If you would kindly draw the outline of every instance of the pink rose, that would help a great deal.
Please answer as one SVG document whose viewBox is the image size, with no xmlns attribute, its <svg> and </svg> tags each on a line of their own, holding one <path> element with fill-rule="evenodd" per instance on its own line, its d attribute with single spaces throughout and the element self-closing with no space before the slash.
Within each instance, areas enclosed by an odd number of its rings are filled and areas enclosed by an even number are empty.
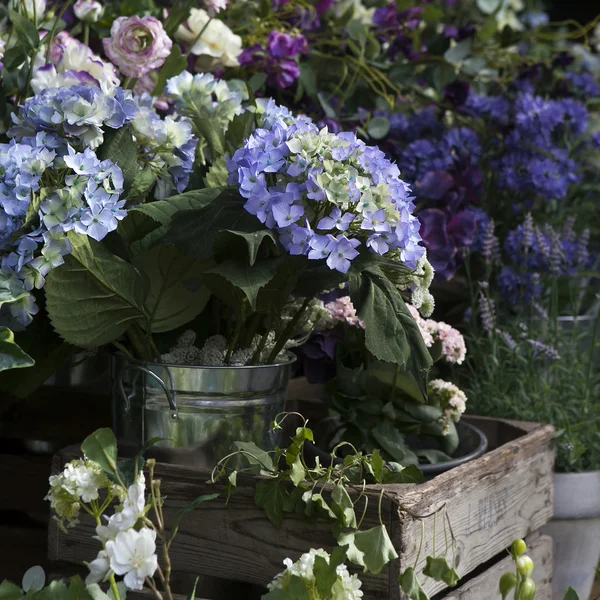
<svg viewBox="0 0 600 600">
<path fill-rule="evenodd" d="M 148 16 L 142 17 L 133 16 L 129 17 L 119 17 L 113 23 L 111 29 L 111 37 L 103 39 L 104 50 L 109 59 L 116 65 L 125 76 L 138 78 L 161 66 L 169 55 L 172 47 L 172 41 L 165 32 L 161 23 L 158 19 Z"/>
</svg>

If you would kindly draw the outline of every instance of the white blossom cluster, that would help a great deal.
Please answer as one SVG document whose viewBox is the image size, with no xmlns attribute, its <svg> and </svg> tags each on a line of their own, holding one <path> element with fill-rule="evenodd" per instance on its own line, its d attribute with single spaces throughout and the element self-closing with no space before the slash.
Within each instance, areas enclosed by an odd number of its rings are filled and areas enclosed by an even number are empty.
<svg viewBox="0 0 600 600">
<path fill-rule="evenodd" d="M 106 489 L 112 485 L 98 464 L 87 459 L 70 461 L 62 472 L 49 478 L 50 489 L 45 499 L 51 502 L 51 507 L 55 512 L 60 524 L 65 523 L 69 527 L 76 525 L 78 516 L 81 508 L 81 503 L 87 503 L 99 499 L 99 490 Z"/>
<path fill-rule="evenodd" d="M 428 394 L 430 402 L 442 408 L 444 412 L 443 416 L 441 420 L 441 424 L 444 429 L 444 433 L 447 433 L 450 421 L 458 422 L 466 409 L 467 398 L 464 392 L 452 383 L 439 379 L 428 382 Z"/>
<path fill-rule="evenodd" d="M 320 597 L 316 589 L 316 578 L 314 572 L 315 556 L 323 557 L 329 564 L 330 557 L 328 553 L 321 549 L 312 549 L 304 554 L 295 562 L 288 558 L 284 559 L 285 570 L 278 574 L 271 583 L 267 586 L 269 590 L 280 589 L 287 591 L 287 587 L 292 576 L 300 577 L 304 582 L 309 593 L 311 599 Z M 362 584 L 356 574 L 350 575 L 345 564 L 336 567 L 337 578 L 332 587 L 332 600 L 355 600 L 363 597 L 363 593 L 360 589 Z"/>
<path fill-rule="evenodd" d="M 105 516 L 106 524 L 96 526 L 96 538 L 102 542 L 103 546 L 96 559 L 87 565 L 90 573 L 86 579 L 87 584 L 96 583 L 107 580 L 112 573 L 123 576 L 126 587 L 133 590 L 142 590 L 146 577 L 152 577 L 157 569 L 158 563 L 156 552 L 156 532 L 148 527 L 143 526 L 136 531 L 135 526 L 144 516 L 146 511 L 145 482 L 144 476 L 141 472 L 137 482 L 129 487 L 119 510 L 109 517 Z"/>
<path fill-rule="evenodd" d="M 261 342 L 261 336 L 255 336 L 250 346 L 233 351 L 227 362 L 228 343 L 225 337 L 221 335 L 215 335 L 208 338 L 201 348 L 195 346 L 196 334 L 189 329 L 179 337 L 176 345 L 165 354 L 161 355 L 161 362 L 174 365 L 191 366 L 246 366 L 255 354 Z M 257 364 L 263 364 L 267 359 L 276 342 L 275 332 L 270 332 L 262 350 L 256 360 Z M 287 355 L 287 348 L 292 347 L 288 342 L 275 359 L 274 363 L 285 362 Z"/>
</svg>

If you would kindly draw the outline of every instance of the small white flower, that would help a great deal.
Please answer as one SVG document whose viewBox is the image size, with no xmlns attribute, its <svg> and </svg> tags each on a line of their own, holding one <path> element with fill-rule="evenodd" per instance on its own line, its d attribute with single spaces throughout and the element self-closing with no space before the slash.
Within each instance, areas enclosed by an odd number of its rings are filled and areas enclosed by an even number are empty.
<svg viewBox="0 0 600 600">
<path fill-rule="evenodd" d="M 74 15 L 80 20 L 87 23 L 94 23 L 98 21 L 102 15 L 103 7 L 101 3 L 96 0 L 77 0 L 73 7 Z"/>
<path fill-rule="evenodd" d="M 107 525 L 99 525 L 96 529 L 97 537 L 101 542 L 105 543 L 110 540 L 114 540 L 119 532 L 126 531 L 130 529 L 134 526 L 138 519 L 137 515 L 133 510 L 129 509 L 115 513 L 109 518 L 107 518 Z"/>
<path fill-rule="evenodd" d="M 97 558 L 89 563 L 87 565 L 90 572 L 85 581 L 87 585 L 104 581 L 110 576 L 110 565 L 107 553 L 102 549 L 98 554 Z"/>
<path fill-rule="evenodd" d="M 144 526 L 139 532 L 132 529 L 119 532 L 114 539 L 106 542 L 106 551 L 110 561 L 110 568 L 118 575 L 124 575 L 124 583 L 128 589 L 141 590 L 146 577 L 152 577 L 158 566 L 155 541 L 156 537 L 156 532 Z"/>
</svg>

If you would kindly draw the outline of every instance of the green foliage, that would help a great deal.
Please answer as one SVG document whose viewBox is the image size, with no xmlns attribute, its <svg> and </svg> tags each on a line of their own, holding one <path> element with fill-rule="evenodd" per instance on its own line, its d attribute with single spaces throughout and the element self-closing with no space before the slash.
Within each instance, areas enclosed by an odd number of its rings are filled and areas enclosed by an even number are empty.
<svg viewBox="0 0 600 600">
<path fill-rule="evenodd" d="M 429 598 L 424 591 L 413 568 L 409 567 L 400 575 L 399 580 L 400 586 L 403 592 L 412 600 L 429 600 Z"/>
<path fill-rule="evenodd" d="M 96 152 L 99 159 L 102 160 L 108 159 L 117 164 L 121 169 L 123 173 L 125 194 L 128 194 L 130 189 L 136 178 L 140 169 L 137 160 L 137 147 L 132 135 L 131 127 L 127 126 L 117 129 L 111 129 L 107 128 L 104 133 L 104 141 Z"/>
<path fill-rule="evenodd" d="M 111 600 L 112 596 L 103 592 L 97 584 L 86 585 L 79 576 L 72 577 L 68 582 L 61 580 L 56 580 L 45 586 L 46 575 L 41 567 L 37 566 L 28 570 L 23 577 L 22 588 L 5 580 L 0 585 L 0 600 Z M 125 598 L 124 592 L 120 600 Z"/>
<path fill-rule="evenodd" d="M 106 474 L 115 479 L 118 475 L 117 468 L 117 442 L 113 432 L 110 428 L 102 428 L 89 435 L 81 445 L 81 450 L 88 459 L 97 463 L 102 467 Z"/>
<path fill-rule="evenodd" d="M 215 493 L 213 494 L 205 494 L 200 496 L 190 503 L 179 510 L 176 515 L 171 527 L 171 531 L 170 538 L 173 539 L 177 533 L 179 529 L 180 523 L 182 519 L 188 512 L 192 512 L 201 504 L 208 501 L 216 499 L 220 494 Z"/>
<path fill-rule="evenodd" d="M 0 327 L 0 371 L 18 368 L 30 367 L 34 365 L 34 360 L 15 343 L 13 331 L 5 327 Z"/>
<path fill-rule="evenodd" d="M 147 293 L 147 286 L 139 271 L 130 264 L 109 252 L 104 245 L 84 236 L 69 232 L 73 252 L 65 257 L 65 264 L 49 273 L 45 288 L 48 314 L 57 333 L 66 341 L 74 345 L 85 347 L 95 347 L 115 341 L 133 323 L 147 318 L 144 304 Z"/>
<path fill-rule="evenodd" d="M 9 10 L 9 17 L 14 26 L 15 31 L 17 35 L 18 40 L 26 46 L 33 50 L 37 49 L 40 43 L 40 39 L 37 27 L 35 24 L 24 16 L 13 10 Z"/>
</svg>

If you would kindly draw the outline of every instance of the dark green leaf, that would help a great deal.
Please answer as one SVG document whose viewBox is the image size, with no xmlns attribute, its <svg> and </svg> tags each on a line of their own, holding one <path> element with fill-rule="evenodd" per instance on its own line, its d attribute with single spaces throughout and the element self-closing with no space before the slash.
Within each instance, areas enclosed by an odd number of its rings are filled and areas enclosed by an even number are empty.
<svg viewBox="0 0 600 600">
<path fill-rule="evenodd" d="M 24 63 L 27 58 L 27 53 L 24 46 L 19 45 L 12 48 L 8 49 L 4 55 L 3 60 L 4 67 L 7 69 L 14 69 L 20 66 Z"/>
<path fill-rule="evenodd" d="M 72 254 L 65 256 L 65 262 L 60 268 L 52 270 L 48 275 L 45 288 L 48 314 L 57 333 L 66 341 L 76 346 L 89 347 L 101 346 L 117 339 L 135 321 L 144 318 L 144 301 L 147 291 L 144 279 L 134 267 L 111 253 L 100 243 L 71 231 L 68 235 L 72 248 Z"/>
<path fill-rule="evenodd" d="M 190 503 L 179 510 L 176 515 L 173 523 L 171 529 L 170 539 L 173 539 L 177 533 L 180 525 L 181 519 L 189 512 L 191 512 L 197 508 L 201 504 L 207 501 L 216 499 L 219 495 L 217 492 L 213 494 L 205 494 L 200 496 Z"/>
<path fill-rule="evenodd" d="M 371 138 L 379 140 L 385 138 L 389 132 L 391 127 L 390 122 L 387 118 L 378 116 L 377 116 L 370 119 L 367 124 L 367 132 Z"/>
<path fill-rule="evenodd" d="M 398 556 L 389 537 L 386 527 L 383 524 L 369 529 L 355 532 L 354 542 L 356 546 L 364 555 L 365 569 L 374 574 L 378 574 L 390 561 L 396 559 Z"/>
<path fill-rule="evenodd" d="M 145 198 L 152 188 L 156 180 L 153 170 L 148 166 L 140 171 L 138 171 L 133 180 L 129 193 L 129 199 L 134 199 L 139 200 Z"/>
<path fill-rule="evenodd" d="M 0 371 L 18 368 L 30 367 L 34 365 L 34 360 L 17 345 L 14 340 L 14 335 L 12 331 L 5 327 L 0 327 Z"/>
<path fill-rule="evenodd" d="M 256 485 L 254 499 L 256 505 L 260 508 L 262 508 L 269 519 L 276 527 L 279 527 L 284 513 L 284 507 L 289 496 L 289 491 L 282 485 L 275 481 L 259 481 Z"/>
<path fill-rule="evenodd" d="M 405 570 L 399 577 L 400 586 L 403 592 L 412 600 L 429 600 L 428 596 L 424 591 L 413 568 L 411 567 Z"/>
<path fill-rule="evenodd" d="M 569 587 L 567 590 L 563 600 L 579 600 L 579 596 L 578 595 L 572 587 Z"/>
<path fill-rule="evenodd" d="M 446 583 L 449 587 L 453 587 L 457 585 L 460 580 L 460 576 L 454 568 L 452 568 L 447 571 L 443 577 L 443 582 Z"/>
<path fill-rule="evenodd" d="M 266 241 L 270 247 L 277 248 L 277 237 L 273 231 L 268 229 L 264 229 L 252 232 L 234 231 L 226 228 L 223 232 L 240 238 L 245 241 L 247 247 L 249 264 L 252 266 L 256 261 L 259 250 Z"/>
<path fill-rule="evenodd" d="M 173 44 L 171 52 L 165 61 L 159 72 L 158 78 L 153 91 L 153 96 L 159 96 L 164 90 L 167 80 L 180 74 L 186 69 L 187 63 L 187 59 L 182 53 L 179 44 Z M 174 13 L 171 10 L 169 17 Z"/>
<path fill-rule="evenodd" d="M 191 211 L 181 211 L 174 215 L 166 239 L 170 241 L 182 252 L 188 256 L 201 259 L 213 256 L 213 250 L 216 238 L 225 229 L 236 231 L 254 232 L 265 228 L 256 217 L 250 214 L 243 208 L 245 201 L 234 188 L 224 188 L 213 202 L 202 208 Z"/>
<path fill-rule="evenodd" d="M 290 579 L 287 586 L 286 595 L 286 600 L 310 600 L 310 595 L 308 590 L 306 584 L 303 579 L 295 575 L 293 575 Z"/>
<path fill-rule="evenodd" d="M 450 83 L 456 79 L 456 71 L 453 65 L 446 62 L 441 62 L 433 67 L 431 76 L 432 78 L 432 82 L 436 90 L 441 91 Z"/>
<path fill-rule="evenodd" d="M 441 451 L 436 449 L 416 449 L 415 453 L 420 459 L 424 459 L 430 464 L 436 464 L 451 461 L 452 457 Z"/>
<path fill-rule="evenodd" d="M 195 6 L 196 2 L 193 0 L 175 0 L 170 8 L 169 13 L 164 23 L 164 29 L 171 38 L 180 25 L 184 23 L 189 17 L 191 8 Z"/>
<path fill-rule="evenodd" d="M 321 493 L 313 493 L 307 492 L 307 497 L 305 500 L 306 507 L 305 508 L 305 514 L 308 516 L 317 516 L 326 519 L 337 519 L 336 515 L 331 508 Z"/>
<path fill-rule="evenodd" d="M 367 349 L 378 359 L 399 364 L 414 376 L 421 389 L 425 395 L 427 374 L 432 362 L 431 357 L 418 327 L 407 308 L 399 292 L 378 267 L 368 267 L 359 275 L 353 274 L 350 280 L 350 294 L 358 315 L 365 324 L 365 340 Z"/>
<path fill-rule="evenodd" d="M 207 118 L 199 117 L 195 117 L 194 123 L 198 132 L 205 140 L 214 156 L 219 156 L 225 154 L 225 135 L 222 124 L 215 120 L 211 120 Z"/>
<path fill-rule="evenodd" d="M 203 311 L 212 293 L 203 285 L 202 276 L 210 262 L 192 259 L 183 255 L 171 246 L 158 245 L 134 256 L 132 260 L 133 265 L 146 277 L 150 285 L 145 301 L 145 308 L 150 317 L 148 325 L 153 333 L 171 331 L 191 321 Z"/>
<path fill-rule="evenodd" d="M 423 574 L 439 582 L 443 581 L 443 578 L 451 568 L 445 557 L 438 557 L 426 556 L 426 564 L 423 570 Z"/>
<path fill-rule="evenodd" d="M 137 159 L 137 149 L 136 144 L 133 138 L 130 126 L 125 126 L 119 129 L 113 129 L 105 128 L 104 133 L 104 141 L 97 151 L 98 158 L 102 160 L 108 159 L 117 164 L 121 169 L 123 173 L 125 194 L 127 195 L 140 169 Z"/>
<path fill-rule="evenodd" d="M 24 16 L 13 10 L 9 10 L 9 17 L 14 26 L 18 39 L 30 48 L 35 50 L 39 47 L 40 41 L 38 30 L 35 24 Z"/>
<path fill-rule="evenodd" d="M 88 459 L 99 464 L 106 473 L 114 477 L 117 475 L 117 442 L 113 431 L 109 428 L 102 428 L 87 436 L 81 445 L 81 450 Z"/>
<path fill-rule="evenodd" d="M 21 600 L 24 595 L 22 590 L 16 585 L 12 583 L 7 580 L 5 580 L 0 583 L 0 600 Z"/>
<path fill-rule="evenodd" d="M 248 81 L 248 88 L 254 93 L 261 89 L 265 83 L 267 79 L 267 74 L 262 72 L 260 73 L 255 73 Z"/>
<path fill-rule="evenodd" d="M 236 115 L 231 122 L 227 130 L 226 139 L 230 147 L 234 151 L 241 147 L 255 129 L 255 113 L 247 111 L 239 115 Z"/>
<path fill-rule="evenodd" d="M 372 435 L 383 450 L 384 450 L 396 460 L 401 463 L 404 463 L 410 455 L 410 452 L 406 446 L 403 436 L 389 419 L 383 419 L 371 432 Z"/>
<path fill-rule="evenodd" d="M 253 442 L 245 442 L 237 441 L 233 443 L 237 450 L 243 452 L 243 455 L 249 464 L 259 466 L 266 471 L 271 472 L 274 470 L 273 460 L 268 453 L 260 448 Z"/>
<path fill-rule="evenodd" d="M 94 600 L 92 595 L 88 589 L 84 582 L 80 576 L 74 576 L 70 578 L 69 583 L 68 596 L 69 600 Z M 53 595 L 51 600 L 55 600 Z M 105 597 L 110 598 L 110 595 Z"/>
<path fill-rule="evenodd" d="M 206 271 L 207 284 L 210 288 L 210 275 L 224 278 L 232 284 L 233 286 L 242 290 L 248 301 L 252 310 L 255 310 L 258 293 L 275 275 L 280 259 L 276 257 L 259 261 L 252 266 L 244 262 L 232 259 L 222 262 Z"/>
<path fill-rule="evenodd" d="M 318 88 L 316 75 L 314 71 L 308 63 L 302 62 L 300 66 L 300 80 L 302 83 L 306 92 L 310 97 L 315 98 L 317 95 Z"/>
</svg>

